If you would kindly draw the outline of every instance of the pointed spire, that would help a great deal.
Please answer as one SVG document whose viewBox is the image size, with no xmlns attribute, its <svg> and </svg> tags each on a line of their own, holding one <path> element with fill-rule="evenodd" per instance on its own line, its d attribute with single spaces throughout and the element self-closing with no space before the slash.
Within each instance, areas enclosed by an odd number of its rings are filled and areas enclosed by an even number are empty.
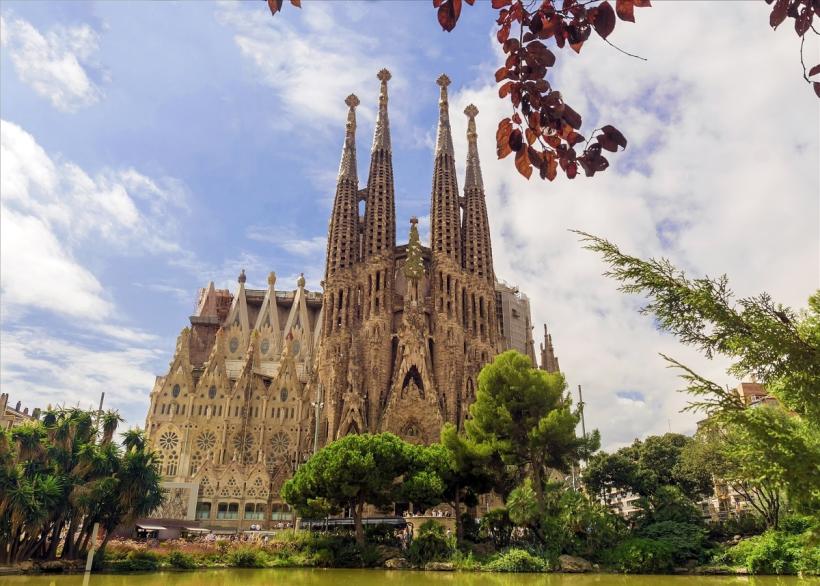
<svg viewBox="0 0 820 586">
<path fill-rule="evenodd" d="M 442 74 L 435 82 L 440 86 L 439 114 L 439 118 L 436 148 L 436 156 L 443 153 L 453 156 L 453 147 L 449 117 L 449 107 L 447 87 L 450 85 L 451 81 L 446 74 Z"/>
<path fill-rule="evenodd" d="M 479 112 L 477 107 L 472 103 L 465 108 L 464 112 L 468 119 L 467 135 L 468 143 L 468 150 L 465 183 L 465 190 L 472 188 L 477 188 L 483 191 L 483 181 L 481 172 L 477 146 L 477 135 L 475 118 Z"/>
<path fill-rule="evenodd" d="M 392 77 L 390 71 L 384 68 L 378 72 L 377 77 L 381 82 L 379 97 L 379 104 L 373 143 L 372 152 L 380 149 L 390 151 L 391 147 L 388 112 L 387 108 L 388 104 L 388 98 L 387 83 Z"/>
<path fill-rule="evenodd" d="M 551 334 L 548 333 L 547 326 L 548 325 L 544 324 L 544 342 L 541 346 L 541 369 L 551 373 L 560 372 L 560 369 L 558 359 L 555 355 Z"/>
<path fill-rule="evenodd" d="M 404 266 L 404 274 L 409 279 L 419 279 L 424 276 L 423 253 L 417 226 L 418 222 L 418 218 L 414 216 L 410 220 L 410 227 L 409 242 L 407 248 L 407 256 Z"/>
<path fill-rule="evenodd" d="M 344 144 L 338 176 L 338 181 L 345 179 L 349 179 L 358 185 L 356 155 L 355 135 L 356 127 L 356 121 L 355 108 L 359 105 L 360 101 L 355 94 L 351 94 L 346 98 L 345 103 L 349 107 L 347 119 Z"/>
</svg>

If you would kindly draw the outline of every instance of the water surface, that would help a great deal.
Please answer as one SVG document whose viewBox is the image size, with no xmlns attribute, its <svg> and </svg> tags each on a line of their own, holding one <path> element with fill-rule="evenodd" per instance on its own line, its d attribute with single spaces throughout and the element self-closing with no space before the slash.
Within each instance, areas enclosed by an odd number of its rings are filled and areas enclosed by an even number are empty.
<svg viewBox="0 0 820 586">
<path fill-rule="evenodd" d="M 247 570 L 233 569 L 184 572 L 160 572 L 145 574 L 94 574 L 86 583 L 83 575 L 0 576 L 0 585 L 7 586 L 128 586 L 268 586 L 274 585 L 303 586 L 498 586 L 740 586 L 820 586 L 820 578 L 713 576 L 632 576 L 602 574 L 572 575 L 560 574 L 501 574 L 489 573 L 322 569 L 288 569 Z"/>
</svg>

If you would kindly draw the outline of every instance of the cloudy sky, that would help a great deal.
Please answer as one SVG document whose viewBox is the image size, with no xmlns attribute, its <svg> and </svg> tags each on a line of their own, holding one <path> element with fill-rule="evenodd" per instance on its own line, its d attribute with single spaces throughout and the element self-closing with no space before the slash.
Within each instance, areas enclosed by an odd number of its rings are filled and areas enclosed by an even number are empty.
<svg viewBox="0 0 820 586">
<path fill-rule="evenodd" d="M 571 227 L 607 237 L 636 255 L 666 255 L 692 275 L 727 273 L 739 296 L 767 291 L 780 301 L 801 308 L 820 280 L 818 101 L 800 76 L 799 45 L 790 25 L 772 33 L 763 2 L 665 2 L 637 11 L 637 25 L 619 23 L 611 40 L 648 61 L 629 58 L 593 38 L 578 56 L 561 52 L 553 83 L 584 117 L 585 131 L 610 122 L 630 139 L 628 151 L 611 157 L 611 169 L 592 179 L 526 182 L 506 161 L 495 161 L 494 128 L 509 107 L 498 100 L 492 74 L 501 62 L 488 3 L 466 8 L 454 33 L 441 32 L 429 2 L 310 2 L 272 18 L 264 3 L 6 3 L 2 7 L 0 82 L 2 205 L 1 389 L 26 405 L 96 403 L 102 390 L 130 424 L 142 424 L 153 377 L 167 369 L 177 335 L 193 311 L 197 288 L 212 280 L 231 289 L 241 268 L 247 269 L 249 285 L 262 287 L 269 270 L 276 270 L 281 288 L 292 288 L 301 270 L 314 290 L 322 277 L 324 242 L 344 128 L 344 97 L 354 91 L 360 98 L 358 134 L 360 177 L 366 176 L 378 86 L 375 74 L 384 65 L 392 71 L 390 111 L 393 141 L 399 241 L 406 239 L 406 220 L 413 214 L 427 220 L 437 106 L 436 76 L 445 71 L 451 78 L 451 112 L 457 156 L 466 156 L 464 106 L 475 102 L 497 276 L 520 287 L 532 299 L 534 323 L 548 322 L 569 384 L 584 386 L 588 426 L 601 429 L 606 447 L 654 433 L 693 430 L 696 416 L 678 413 L 687 400 L 657 352 L 671 354 L 724 384 L 734 385 L 719 361 L 709 362 L 654 329 L 651 319 L 636 314 L 642 300 L 619 293 L 597 257 L 581 249 Z M 810 66 L 819 49 L 806 43 Z"/>
</svg>

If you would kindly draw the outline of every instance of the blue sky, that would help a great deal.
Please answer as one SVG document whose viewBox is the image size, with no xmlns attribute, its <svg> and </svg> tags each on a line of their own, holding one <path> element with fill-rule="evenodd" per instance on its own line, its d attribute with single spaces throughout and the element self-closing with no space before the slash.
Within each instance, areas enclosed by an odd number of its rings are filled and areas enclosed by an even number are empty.
<svg viewBox="0 0 820 586">
<path fill-rule="evenodd" d="M 393 71 L 390 93 L 399 240 L 405 240 L 411 214 L 426 227 L 437 104 L 436 76 L 445 71 L 452 79 L 451 106 L 457 157 L 466 156 L 462 110 L 469 101 L 479 105 L 479 135 L 498 276 L 519 285 L 532 298 L 535 323 L 549 321 L 561 362 L 571 384 L 585 384 L 589 426 L 601 428 L 608 445 L 650 433 L 692 429 L 694 416 L 676 415 L 685 402 L 674 376 L 656 356 L 659 350 L 684 359 L 728 385 L 721 363 L 706 362 L 653 329 L 651 321 L 634 314 L 641 301 L 618 293 L 595 258 L 580 249 L 569 227 L 606 235 L 637 254 L 665 254 L 695 274 L 728 272 L 741 295 L 767 290 L 785 302 L 799 306 L 818 284 L 818 111 L 810 88 L 801 81 L 794 35 L 768 30 L 765 5 L 670 3 L 639 12 L 637 25 L 620 24 L 613 39 L 650 59 L 644 64 L 591 41 L 579 55 L 560 55 L 555 82 L 585 119 L 585 129 L 612 122 L 630 138 L 629 150 L 611 158 L 613 167 L 601 178 L 545 184 L 520 178 L 507 161 L 494 161 L 494 128 L 508 108 L 496 98 L 492 74 L 502 59 L 492 39 L 492 11 L 486 2 L 465 9 L 454 33 L 442 33 L 428 2 L 307 2 L 272 18 L 264 3 L 4 3 L 0 76 L 2 128 L 2 388 L 27 405 L 95 402 L 103 390 L 132 425 L 142 423 L 153 376 L 167 369 L 177 334 L 193 310 L 197 288 L 211 280 L 231 288 L 241 267 L 247 269 L 250 286 L 262 286 L 268 270 L 276 270 L 281 288 L 292 288 L 301 270 L 314 290 L 321 279 L 325 235 L 344 127 L 344 97 L 354 91 L 360 98 L 358 140 L 360 177 L 365 177 L 381 66 Z M 752 68 L 759 86 L 748 86 Z"/>
</svg>

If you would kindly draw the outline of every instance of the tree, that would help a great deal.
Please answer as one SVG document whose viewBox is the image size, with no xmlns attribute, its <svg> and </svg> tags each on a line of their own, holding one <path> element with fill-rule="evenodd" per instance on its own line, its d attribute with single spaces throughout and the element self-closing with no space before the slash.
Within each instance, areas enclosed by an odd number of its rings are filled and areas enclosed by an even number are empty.
<svg viewBox="0 0 820 586">
<path fill-rule="evenodd" d="M 505 63 L 495 73 L 499 97 L 510 101 L 514 113 L 500 121 L 496 137 L 498 159 L 504 158 L 515 151 L 514 163 L 517 170 L 529 180 L 534 167 L 542 179 L 555 180 L 559 168 L 570 180 L 577 176 L 579 166 L 589 177 L 608 168 L 609 164 L 602 151 L 616 152 L 627 147 L 627 141 L 623 134 L 610 124 L 592 131 L 588 140 L 578 132 L 582 125 L 582 117 L 564 101 L 563 96 L 546 78 L 558 59 L 551 48 L 579 52 L 594 33 L 604 42 L 629 56 L 644 59 L 618 48 L 608 40 L 618 21 L 635 22 L 635 8 L 651 7 L 650 0 L 616 0 L 614 9 L 609 0 L 492 0 L 492 8 L 498 11 L 496 37 L 506 57 Z M 817 0 L 765 0 L 772 5 L 769 21 L 774 30 L 789 17 L 793 19 L 795 32 L 801 40 L 800 55 L 804 78 L 820 98 L 820 81 L 811 82 L 810 77 L 820 76 L 820 63 L 807 71 L 803 57 L 804 36 L 810 31 L 819 34 L 812 26 L 814 16 L 820 9 Z M 476 0 L 432 0 L 440 26 L 449 33 L 456 27 L 464 2 L 472 6 Z M 266 0 L 273 16 L 283 8 L 283 0 Z M 302 0 L 289 0 L 292 5 L 300 8 Z M 578 154 L 574 148 L 583 142 L 583 150 Z"/>
<path fill-rule="evenodd" d="M 360 547 L 364 545 L 363 515 L 366 504 L 380 508 L 412 498 L 418 500 L 433 500 L 445 489 L 442 480 L 436 473 L 424 468 L 431 460 L 426 447 L 410 444 L 389 433 L 376 434 L 353 434 L 342 437 L 321 449 L 296 471 L 293 477 L 284 484 L 281 493 L 283 498 L 301 514 L 309 514 L 319 508 L 329 513 L 336 513 L 346 508 L 352 511 L 356 540 Z"/>
<path fill-rule="evenodd" d="M 519 482 L 526 477 L 530 480 L 527 490 L 533 491 L 536 514 L 528 517 L 534 519 L 542 519 L 547 509 L 547 482 L 554 471 L 566 473 L 583 452 L 599 441 L 598 432 L 593 432 L 590 439 L 578 438 L 574 432 L 581 417 L 577 411 L 573 411 L 571 399 L 566 392 L 566 384 L 562 374 L 546 372 L 533 367 L 527 357 L 515 351 L 507 351 L 497 357 L 479 373 L 476 400 L 470 408 L 470 416 L 465 423 L 467 435 L 472 441 L 489 445 L 498 456 L 499 464 L 510 470 Z M 537 525 L 532 529 L 541 540 L 545 539 Z"/>
<path fill-rule="evenodd" d="M 99 552 L 103 552 L 114 528 L 154 510 L 162 501 L 160 478 L 154 453 L 145 449 L 144 441 L 123 450 L 112 441 L 120 416 L 115 412 L 108 412 L 99 417 L 93 412 L 76 409 L 60 409 L 46 412 L 42 419 L 0 433 L 0 562 L 13 563 L 29 559 L 55 559 L 59 551 L 61 559 L 75 559 L 84 556 L 89 548 L 94 524 L 99 522 L 106 534 Z M 136 438 L 136 431 L 128 435 Z"/>
<path fill-rule="evenodd" d="M 816 467 L 801 475 L 789 474 L 795 464 L 817 462 L 820 457 L 820 312 L 820 290 L 810 297 L 807 309 L 799 312 L 775 302 L 765 293 L 735 300 L 726 276 L 690 279 L 666 259 L 641 259 L 622 253 L 616 245 L 604 239 L 578 231 L 586 248 L 600 254 L 610 268 L 605 274 L 621 282 L 620 289 L 627 293 L 645 295 L 649 300 L 640 312 L 652 316 L 660 329 L 675 335 L 681 342 L 699 349 L 707 358 L 722 355 L 734 361 L 727 372 L 738 378 L 753 376 L 762 382 L 767 391 L 795 416 L 790 422 L 766 410 L 747 410 L 738 394 L 702 376 L 673 358 L 661 355 L 672 367 L 678 369 L 687 385 L 686 391 L 695 398 L 688 408 L 704 411 L 721 425 L 736 423 L 758 451 L 756 457 L 771 464 L 770 473 L 777 473 L 794 502 L 811 511 L 820 510 L 820 470 Z"/>
</svg>

